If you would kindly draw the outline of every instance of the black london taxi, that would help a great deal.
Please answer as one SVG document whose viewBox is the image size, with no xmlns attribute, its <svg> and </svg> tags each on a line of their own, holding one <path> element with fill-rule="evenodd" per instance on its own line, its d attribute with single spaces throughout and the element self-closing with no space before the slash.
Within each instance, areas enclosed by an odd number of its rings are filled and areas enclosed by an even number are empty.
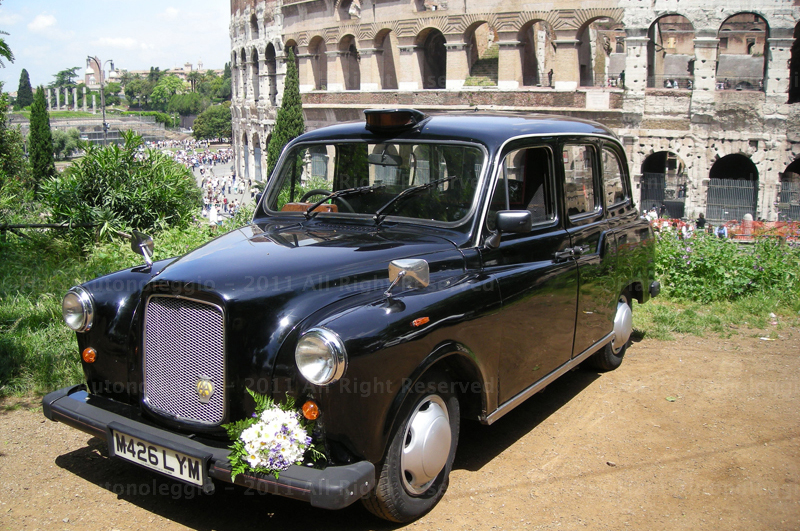
<svg viewBox="0 0 800 531">
<path fill-rule="evenodd" d="M 147 263 L 84 283 L 70 290 L 62 301 L 66 323 L 76 331 L 86 382 L 44 396 L 43 415 L 106 440 L 110 454 L 210 492 L 218 482 L 232 482 L 335 510 L 359 500 L 377 516 L 396 522 L 412 521 L 429 511 L 445 495 L 463 417 L 489 425 L 580 363 L 604 372 L 620 366 L 632 334 L 632 300 L 643 303 L 660 291 L 654 276 L 654 238 L 650 227 L 634 208 L 626 153 L 614 133 L 600 124 L 561 116 L 455 114 L 427 115 L 413 109 L 365 110 L 365 121 L 321 128 L 298 137 L 285 148 L 249 225 L 236 229 L 179 258 L 152 261 L 153 239 L 137 233 L 132 245 Z M 298 417 L 314 420 L 313 438 L 323 460 L 299 459 L 274 474 L 232 469 L 232 442 L 224 426 L 254 416 L 258 394 L 280 403 L 291 398 Z"/>
</svg>

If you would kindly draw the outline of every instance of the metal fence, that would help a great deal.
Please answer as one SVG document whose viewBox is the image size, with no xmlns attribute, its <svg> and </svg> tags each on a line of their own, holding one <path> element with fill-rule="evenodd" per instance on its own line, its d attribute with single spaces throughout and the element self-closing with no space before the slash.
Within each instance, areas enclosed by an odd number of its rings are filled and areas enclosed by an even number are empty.
<svg viewBox="0 0 800 531">
<path fill-rule="evenodd" d="M 792 181 L 782 181 L 778 201 L 777 208 L 780 221 L 795 221 L 800 220 L 800 182 Z"/>
<path fill-rule="evenodd" d="M 756 218 L 757 194 L 758 181 L 711 178 L 708 189 L 706 219 L 717 223 L 730 220 L 743 220 L 746 213 Z"/>
<path fill-rule="evenodd" d="M 730 77 L 728 78 L 717 78 L 715 86 L 717 90 L 735 90 L 760 91 L 764 91 L 764 82 L 763 77 Z"/>
<path fill-rule="evenodd" d="M 694 86 L 694 76 L 692 75 L 675 76 L 665 75 L 653 75 L 647 77 L 647 88 L 654 88 L 681 89 L 692 90 Z"/>
</svg>

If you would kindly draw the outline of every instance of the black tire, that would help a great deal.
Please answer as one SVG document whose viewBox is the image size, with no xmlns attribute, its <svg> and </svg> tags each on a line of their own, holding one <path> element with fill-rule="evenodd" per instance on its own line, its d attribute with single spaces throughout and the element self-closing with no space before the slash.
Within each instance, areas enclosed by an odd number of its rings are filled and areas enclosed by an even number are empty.
<svg viewBox="0 0 800 531">
<path fill-rule="evenodd" d="M 625 328 L 622 339 L 616 338 L 590 357 L 588 361 L 589 366 L 599 371 L 606 372 L 614 370 L 620 366 L 627 349 L 631 342 L 632 323 L 626 323 L 621 326 Z M 627 320 L 632 319 L 632 305 L 630 293 L 626 291 L 619 296 L 615 317 L 614 324 L 616 330 L 618 326 L 616 321 L 619 319 Z"/>
<path fill-rule="evenodd" d="M 402 421 L 392 438 L 382 466 L 376 487 L 369 495 L 362 499 L 362 503 L 371 512 L 382 519 L 401 523 L 416 520 L 431 510 L 443 496 L 449 484 L 449 476 L 455 456 L 460 426 L 460 408 L 458 398 L 452 393 L 442 391 L 451 389 L 449 379 L 445 377 L 429 377 L 420 384 L 415 385 L 414 391 L 409 397 Z M 444 462 L 437 474 L 434 470 L 424 471 L 436 477 L 415 478 L 407 469 L 419 468 L 404 463 L 407 449 L 412 448 L 422 439 L 411 427 L 412 423 L 420 424 L 422 417 L 439 416 L 443 407 L 447 417 L 447 425 L 441 416 L 425 425 L 429 434 L 435 434 L 423 445 L 427 449 L 430 441 L 442 440 L 443 431 L 449 426 L 450 450 L 443 449 L 439 456 Z M 425 460 L 436 462 L 435 455 L 433 460 Z"/>
</svg>

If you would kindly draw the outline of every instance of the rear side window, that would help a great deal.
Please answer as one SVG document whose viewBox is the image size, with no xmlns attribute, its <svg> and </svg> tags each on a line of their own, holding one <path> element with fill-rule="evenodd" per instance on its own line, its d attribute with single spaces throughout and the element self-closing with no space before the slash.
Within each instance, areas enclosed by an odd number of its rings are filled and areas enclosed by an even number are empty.
<svg viewBox="0 0 800 531">
<path fill-rule="evenodd" d="M 563 147 L 562 153 L 565 177 L 565 195 L 567 212 L 568 216 L 573 217 L 594 212 L 599 209 L 598 194 L 595 193 L 595 151 L 592 145 L 568 144 Z"/>
<path fill-rule="evenodd" d="M 627 196 L 624 185 L 624 171 L 620 160 L 615 152 L 608 148 L 603 148 L 602 155 L 603 179 L 606 198 L 606 205 L 611 206 L 622 202 L 626 200 Z"/>
</svg>

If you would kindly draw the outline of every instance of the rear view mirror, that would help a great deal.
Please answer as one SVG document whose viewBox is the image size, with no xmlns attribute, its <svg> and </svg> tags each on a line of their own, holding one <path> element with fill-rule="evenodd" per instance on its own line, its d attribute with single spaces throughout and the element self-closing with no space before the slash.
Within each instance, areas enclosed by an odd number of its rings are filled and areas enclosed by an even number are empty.
<svg viewBox="0 0 800 531">
<path fill-rule="evenodd" d="M 132 233 L 131 249 L 138 254 L 143 256 L 148 267 L 152 267 L 153 264 L 152 259 L 154 247 L 154 243 L 151 236 L 135 230 Z"/>
<path fill-rule="evenodd" d="M 488 249 L 496 249 L 500 244 L 500 239 L 501 233 L 517 233 L 522 234 L 530 232 L 532 227 L 532 216 L 530 211 L 526 210 L 507 210 L 497 212 L 496 217 L 496 231 L 487 238 L 485 243 Z"/>
<path fill-rule="evenodd" d="M 429 264 L 424 260 L 420 259 L 403 259 L 392 261 L 389 265 L 389 279 L 391 283 L 384 295 L 391 296 L 391 291 L 397 283 L 402 280 L 416 287 L 423 288 L 428 286 L 430 282 Z"/>
<path fill-rule="evenodd" d="M 368 161 L 370 164 L 384 166 L 401 166 L 403 161 L 402 156 L 388 154 L 384 152 L 385 153 L 373 153 L 368 155 Z"/>
</svg>

